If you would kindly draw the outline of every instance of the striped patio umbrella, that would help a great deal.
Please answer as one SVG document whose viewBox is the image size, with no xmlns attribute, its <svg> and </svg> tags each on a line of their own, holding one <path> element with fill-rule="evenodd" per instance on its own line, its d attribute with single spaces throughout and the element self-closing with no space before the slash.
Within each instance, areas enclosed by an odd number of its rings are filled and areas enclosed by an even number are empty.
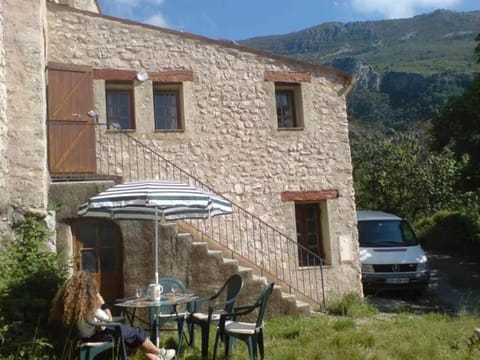
<svg viewBox="0 0 480 360">
<path fill-rule="evenodd" d="M 114 186 L 89 199 L 89 201 L 81 205 L 78 210 L 78 215 L 87 217 L 133 220 L 155 220 L 155 278 L 158 285 L 158 220 L 207 219 L 219 215 L 232 213 L 232 204 L 228 201 L 213 193 L 183 183 L 157 180 L 148 180 L 122 183 Z"/>
</svg>

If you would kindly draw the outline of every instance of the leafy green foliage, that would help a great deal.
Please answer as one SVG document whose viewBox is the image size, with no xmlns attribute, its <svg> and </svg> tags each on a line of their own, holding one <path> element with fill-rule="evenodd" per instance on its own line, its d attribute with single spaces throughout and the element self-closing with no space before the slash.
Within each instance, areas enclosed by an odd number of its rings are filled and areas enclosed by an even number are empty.
<svg viewBox="0 0 480 360">
<path fill-rule="evenodd" d="M 457 178 L 457 172 L 461 165 L 454 159 L 451 153 L 447 150 L 439 154 L 429 152 L 422 144 L 418 135 L 410 133 L 394 133 L 389 139 L 379 133 L 375 133 L 356 140 L 352 144 L 353 171 L 357 206 L 360 209 L 384 210 L 414 220 L 423 215 L 447 207 L 455 200 L 455 185 Z"/>
<path fill-rule="evenodd" d="M 471 255 L 480 253 L 480 215 L 477 213 L 466 213 L 458 211 L 450 211 L 444 210 L 423 218 L 415 224 L 420 241 L 427 249 L 431 249 L 446 253 L 453 254 Z"/>
<path fill-rule="evenodd" d="M 42 321 L 46 320 L 50 302 L 58 287 L 64 280 L 65 270 L 57 254 L 46 248 L 46 241 L 49 235 L 48 230 L 37 221 L 30 218 L 16 228 L 16 239 L 6 245 L 0 252 L 0 304 L 6 320 L 11 321 L 37 322 L 40 315 Z"/>
<path fill-rule="evenodd" d="M 434 118 L 432 122 L 431 137 L 432 147 L 439 151 L 445 148 L 449 148 L 456 154 L 457 158 L 467 158 L 466 163 L 462 171 L 463 178 L 459 185 L 465 190 L 476 190 L 480 188 L 480 84 L 480 75 L 469 88 L 465 92 L 463 96 L 449 103 L 440 115 Z"/>
<path fill-rule="evenodd" d="M 50 359 L 52 347 L 47 340 L 45 334 L 37 332 L 39 329 L 46 330 L 45 326 L 51 301 L 58 288 L 66 276 L 66 269 L 57 254 L 47 248 L 46 244 L 49 234 L 48 230 L 36 220 L 29 218 L 15 228 L 16 235 L 14 240 L 6 243 L 0 250 L 0 318 L 5 325 L 1 327 L 3 342 L 0 347 L 0 357 L 8 359 Z"/>
<path fill-rule="evenodd" d="M 480 63 L 480 32 L 476 37 L 475 39 L 478 43 L 475 49 L 475 54 L 476 54 L 478 58 L 477 59 L 477 63 Z"/>
</svg>

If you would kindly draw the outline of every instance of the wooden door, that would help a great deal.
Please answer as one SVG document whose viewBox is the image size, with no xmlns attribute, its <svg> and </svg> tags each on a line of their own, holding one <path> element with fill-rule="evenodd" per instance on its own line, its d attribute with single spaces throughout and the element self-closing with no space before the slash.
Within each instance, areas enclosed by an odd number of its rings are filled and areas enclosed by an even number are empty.
<svg viewBox="0 0 480 360">
<path fill-rule="evenodd" d="M 322 235 L 320 217 L 320 203 L 295 203 L 296 226 L 297 230 L 297 242 L 314 254 L 324 259 L 324 254 L 322 240 Z M 309 266 L 320 265 L 316 258 L 310 255 L 310 253 L 306 251 L 299 251 L 299 266 Z"/>
<path fill-rule="evenodd" d="M 52 175 L 63 174 L 96 174 L 95 141 L 95 118 L 87 114 L 94 109 L 93 100 L 93 73 L 91 68 L 85 67 L 49 64 L 48 69 L 48 142 L 49 170 Z"/>
<path fill-rule="evenodd" d="M 122 240 L 120 228 L 114 223 L 108 220 L 88 219 L 89 220 L 78 219 L 72 225 L 72 229 L 74 241 L 75 267 L 76 271 L 84 271 L 91 272 L 96 280 L 99 287 L 100 292 L 106 301 L 111 301 L 123 297 L 123 265 Z"/>
</svg>

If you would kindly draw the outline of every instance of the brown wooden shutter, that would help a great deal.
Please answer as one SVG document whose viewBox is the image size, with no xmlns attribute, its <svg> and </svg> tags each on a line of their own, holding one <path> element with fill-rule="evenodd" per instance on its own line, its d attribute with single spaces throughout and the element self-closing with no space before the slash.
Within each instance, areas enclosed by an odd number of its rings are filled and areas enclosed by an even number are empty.
<svg viewBox="0 0 480 360">
<path fill-rule="evenodd" d="M 79 66 L 48 64 L 48 148 L 50 173 L 54 175 L 67 174 L 96 174 L 95 139 L 94 118 L 89 116 L 88 112 L 93 109 L 93 73 L 91 68 Z"/>
</svg>

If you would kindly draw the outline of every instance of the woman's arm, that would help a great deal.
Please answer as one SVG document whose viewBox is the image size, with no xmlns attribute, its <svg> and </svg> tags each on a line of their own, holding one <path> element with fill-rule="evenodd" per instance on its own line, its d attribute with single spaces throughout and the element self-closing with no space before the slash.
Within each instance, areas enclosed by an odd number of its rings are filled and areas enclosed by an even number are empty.
<svg viewBox="0 0 480 360">
<path fill-rule="evenodd" d="M 96 315 L 99 319 L 100 317 L 102 321 L 111 321 L 112 319 L 112 315 L 110 311 L 107 307 L 103 298 L 98 292 L 97 294 L 97 298 L 99 302 L 101 311 L 97 311 L 97 313 Z M 101 314 L 104 313 L 105 315 Z M 97 315 L 98 313 L 100 316 Z M 105 316 L 106 314 L 106 318 Z"/>
</svg>

